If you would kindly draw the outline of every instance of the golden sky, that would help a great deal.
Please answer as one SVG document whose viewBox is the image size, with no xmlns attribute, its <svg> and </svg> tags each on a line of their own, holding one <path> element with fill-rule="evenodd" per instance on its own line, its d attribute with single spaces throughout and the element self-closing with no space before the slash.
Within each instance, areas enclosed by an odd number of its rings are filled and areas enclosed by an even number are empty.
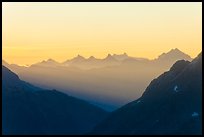
<svg viewBox="0 0 204 137">
<path fill-rule="evenodd" d="M 122 2 L 116 3 L 92 3 L 88 2 L 84 3 L 53 3 L 55 2 L 47 3 L 22 3 L 8 2 L 2 4 L 2 23 L 3 45 L 2 49 L 3 59 L 10 63 L 14 63 L 23 65 L 34 63 L 51 58 L 61 62 L 71 58 L 79 54 L 85 57 L 88 57 L 92 55 L 98 58 L 104 58 L 109 53 L 120 54 L 126 52 L 128 55 L 138 57 L 145 57 L 152 59 L 164 52 L 168 52 L 171 48 L 177 48 L 193 57 L 195 57 L 202 49 L 202 3 L 198 2 L 194 3 L 190 2 L 186 3 L 161 3 L 157 2 L 153 3 L 126 3 Z"/>
</svg>

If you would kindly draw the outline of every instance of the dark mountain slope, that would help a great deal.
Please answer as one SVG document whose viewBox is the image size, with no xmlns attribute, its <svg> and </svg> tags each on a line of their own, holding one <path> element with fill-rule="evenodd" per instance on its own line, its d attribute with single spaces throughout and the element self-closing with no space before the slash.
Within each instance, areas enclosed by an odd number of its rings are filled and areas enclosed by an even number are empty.
<svg viewBox="0 0 204 137">
<path fill-rule="evenodd" d="M 20 80 L 17 75 L 10 71 L 6 67 L 2 66 L 2 124 L 3 134 L 65 134 L 83 134 L 88 132 L 100 121 L 106 117 L 107 113 L 103 110 L 90 104 L 87 102 L 67 95 L 62 93 L 55 90 L 43 90 L 25 82 Z"/>
<path fill-rule="evenodd" d="M 145 134 L 202 134 L 202 110 L 201 106 L 202 102 L 202 52 L 198 57 L 191 62 L 186 61 L 182 60 L 176 62 L 171 68 L 171 69 L 152 81 L 145 91 L 143 95 L 138 99 L 130 103 L 115 111 L 105 120 L 97 126 L 95 128 L 91 134 L 138 134 L 136 135 Z"/>
</svg>

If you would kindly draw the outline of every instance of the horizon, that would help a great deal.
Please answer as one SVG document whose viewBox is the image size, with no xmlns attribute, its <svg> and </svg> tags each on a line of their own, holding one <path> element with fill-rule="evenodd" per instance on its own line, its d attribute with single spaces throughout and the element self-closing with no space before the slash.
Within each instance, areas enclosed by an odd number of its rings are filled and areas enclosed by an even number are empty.
<svg viewBox="0 0 204 137">
<path fill-rule="evenodd" d="M 201 50 L 194 58 L 188 54 L 187 54 L 179 49 L 177 48 L 173 48 L 167 51 L 168 52 L 163 52 L 156 56 L 155 58 L 151 59 L 150 59 L 146 57 L 132 56 L 131 57 L 128 53 L 124 52 L 120 54 L 113 53 L 109 53 L 103 58 L 98 58 L 92 55 L 88 57 L 86 57 L 80 54 L 78 54 L 70 58 L 66 59 L 63 61 L 59 61 L 53 58 L 48 58 L 41 60 L 38 61 L 32 64 L 24 64 L 10 63 L 6 60 L 2 58 L 2 61 L 4 61 L 9 64 L 16 64 L 16 65 L 28 67 L 34 64 L 39 63 L 43 61 L 53 60 L 57 62 L 58 63 L 64 63 L 66 61 L 71 60 L 79 56 L 83 57 L 85 59 L 89 59 L 90 57 L 94 57 L 96 59 L 101 59 L 99 60 L 105 59 L 107 56 L 112 55 L 110 56 L 119 55 L 127 55 L 129 57 L 136 58 L 140 58 L 147 59 L 151 61 L 159 58 L 160 55 L 169 53 L 169 52 L 177 50 L 180 51 L 180 52 L 185 54 L 189 56 L 193 59 L 199 54 L 203 51 Z"/>
<path fill-rule="evenodd" d="M 193 58 L 197 56 L 202 49 L 202 3 L 141 3 L 105 3 L 107 2 L 101 3 L 44 3 L 26 3 L 28 2 L 17 3 L 13 2 L 7 3 L 2 2 L 2 58 L 10 63 L 23 64 L 21 65 L 32 64 L 40 60 L 44 60 L 49 58 L 53 58 L 59 62 L 69 59 L 79 54 L 87 58 L 91 56 L 98 58 L 104 58 L 110 53 L 120 54 L 126 52 L 130 56 L 136 56 L 144 58 L 153 59 L 163 52 L 176 47 Z"/>
</svg>

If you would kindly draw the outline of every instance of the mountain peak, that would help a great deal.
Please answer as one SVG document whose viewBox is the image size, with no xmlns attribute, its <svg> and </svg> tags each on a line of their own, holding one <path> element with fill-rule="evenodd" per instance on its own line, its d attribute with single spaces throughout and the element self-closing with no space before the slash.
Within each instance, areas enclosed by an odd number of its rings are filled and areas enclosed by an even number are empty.
<svg viewBox="0 0 204 137">
<path fill-rule="evenodd" d="M 105 59 L 112 59 L 114 57 L 110 54 L 108 54 Z"/>
<path fill-rule="evenodd" d="M 106 58 L 103 60 L 108 61 L 116 61 L 116 59 L 110 54 L 108 54 Z"/>
<path fill-rule="evenodd" d="M 177 48 L 173 49 L 170 50 L 170 51 L 166 53 L 162 53 L 158 58 L 158 60 L 167 60 L 165 61 L 169 60 L 172 60 L 177 61 L 178 60 L 182 60 L 182 59 L 191 61 L 193 59 L 191 57 L 183 52 Z"/>
<path fill-rule="evenodd" d="M 56 63 L 56 61 L 50 58 L 45 62 Z"/>
<path fill-rule="evenodd" d="M 96 59 L 94 56 L 90 56 L 88 59 Z"/>
<path fill-rule="evenodd" d="M 70 60 L 68 61 L 71 61 L 72 63 L 76 62 L 74 63 L 79 62 L 80 62 L 86 59 L 82 56 L 78 54 L 77 56 Z"/>
<path fill-rule="evenodd" d="M 50 58 L 45 61 L 44 59 L 40 64 L 57 64 L 58 62 Z M 39 64 L 39 63 L 38 62 L 38 64 Z"/>
<path fill-rule="evenodd" d="M 126 59 L 130 57 L 127 55 L 128 54 L 124 52 L 123 54 L 114 54 L 113 57 L 118 60 L 121 61 Z"/>
<path fill-rule="evenodd" d="M 77 58 L 85 58 L 79 54 L 78 53 Z"/>
<path fill-rule="evenodd" d="M 111 54 L 108 54 L 107 57 L 112 57 Z"/>
<path fill-rule="evenodd" d="M 110 54 L 108 54 L 106 58 L 106 59 L 111 58 L 112 58 L 114 57 Z"/>
<path fill-rule="evenodd" d="M 45 66 L 49 65 L 47 66 L 54 65 L 60 64 L 58 62 L 50 58 L 46 60 L 44 60 L 35 64 L 31 65 L 31 67 L 36 66 L 42 66 L 40 65 Z"/>
<path fill-rule="evenodd" d="M 86 59 L 84 57 L 78 54 L 77 56 L 72 59 L 73 60 L 80 60 L 78 59 L 82 60 L 80 59 Z"/>
<path fill-rule="evenodd" d="M 82 59 L 86 59 L 84 57 L 79 54 L 78 53 L 77 57 L 74 58 Z"/>
<path fill-rule="evenodd" d="M 177 52 L 180 53 L 178 52 L 183 53 L 182 51 L 177 48 L 173 48 L 175 49 L 172 49 L 167 53 L 172 52 Z"/>
</svg>

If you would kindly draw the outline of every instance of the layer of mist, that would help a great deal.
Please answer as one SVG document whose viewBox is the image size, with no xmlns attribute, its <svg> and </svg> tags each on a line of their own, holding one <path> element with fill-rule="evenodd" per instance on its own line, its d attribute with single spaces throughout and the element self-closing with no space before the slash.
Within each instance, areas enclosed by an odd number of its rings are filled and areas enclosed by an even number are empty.
<svg viewBox="0 0 204 137">
<path fill-rule="evenodd" d="M 153 60 L 149 60 L 144 58 L 137 58 L 128 56 L 126 53 L 119 55 L 109 55 L 103 59 L 97 59 L 92 56 L 87 59 L 79 55 L 71 60 L 68 60 L 62 63 L 57 62 L 51 59 L 34 64 L 29 67 L 23 67 L 13 64 L 8 64 L 5 62 L 1 62 L 6 66 L 13 71 L 18 74 L 20 78 L 42 88 L 53 89 L 59 90 L 72 96 L 78 97 L 88 101 L 109 111 L 113 111 L 123 105 L 140 97 L 145 89 L 152 79 L 156 77 L 166 71 L 178 60 L 182 59 L 192 61 L 191 57 L 177 49 L 173 49 L 167 53 L 164 53 L 157 58 Z"/>
</svg>

